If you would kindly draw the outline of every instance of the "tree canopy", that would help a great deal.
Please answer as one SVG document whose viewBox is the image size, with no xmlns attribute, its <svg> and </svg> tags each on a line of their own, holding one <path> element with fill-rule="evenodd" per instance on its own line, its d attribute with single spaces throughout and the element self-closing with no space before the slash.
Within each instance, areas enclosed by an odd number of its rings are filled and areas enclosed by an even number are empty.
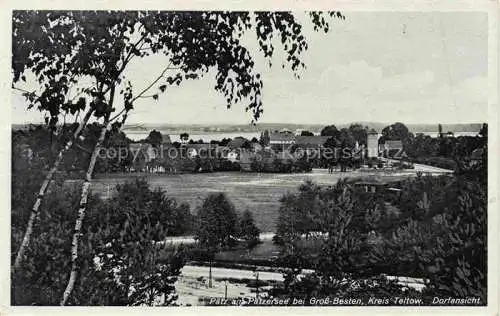
<svg viewBox="0 0 500 316">
<path fill-rule="evenodd" d="M 162 144 L 162 140 L 163 140 L 161 132 L 154 130 L 152 130 L 149 134 L 147 138 L 146 137 L 146 142 L 150 143 L 153 147 L 158 147 Z"/>
<path fill-rule="evenodd" d="M 409 130 L 403 123 L 397 122 L 387 127 L 385 127 L 382 131 L 382 135 L 381 139 L 386 140 L 402 140 L 400 141 L 406 142 L 409 138 L 413 136 L 413 135 Z"/>
<path fill-rule="evenodd" d="M 103 100 L 111 86 L 120 85 L 124 111 L 130 110 L 136 98 L 143 97 L 147 89 L 154 88 L 149 96 L 155 99 L 172 84 L 179 85 L 183 80 L 199 78 L 213 68 L 216 72 L 216 83 L 214 89 L 226 96 L 227 106 L 246 100 L 245 110 L 252 112 L 253 119 L 257 120 L 263 112 L 261 97 L 262 78 L 255 68 L 254 58 L 241 39 L 247 31 L 255 30 L 260 50 L 269 61 L 275 50 L 273 38 L 278 38 L 286 55 L 286 63 L 297 76 L 300 69 L 305 67 L 300 55 L 309 47 L 306 38 L 302 32 L 302 23 L 290 12 L 242 12 L 200 11 L 194 12 L 166 11 L 14 11 L 12 36 L 13 50 L 12 69 L 15 83 L 26 79 L 26 72 L 31 70 L 40 86 L 40 91 L 25 93 L 30 108 L 36 107 L 47 114 L 47 122 L 54 126 L 59 119 L 59 115 L 69 113 L 74 114 L 89 107 L 94 110 L 95 117 L 103 117 L 115 109 Z M 133 89 L 131 78 L 125 78 L 124 70 L 133 58 L 148 56 L 154 54 L 166 54 L 164 71 L 146 90 L 138 92 Z M 330 17 L 345 18 L 338 12 L 309 12 L 308 15 L 316 30 L 328 31 Z M 171 70 L 176 70 L 175 74 L 166 74 Z M 69 93 L 74 86 L 76 93 Z"/>
<path fill-rule="evenodd" d="M 338 130 L 336 126 L 334 125 L 328 125 L 323 128 L 320 133 L 321 136 L 325 136 L 338 137 Z"/>
<path fill-rule="evenodd" d="M 195 237 L 202 246 L 215 252 L 219 247 L 227 246 L 236 235 L 237 231 L 236 227 L 237 221 L 237 215 L 234 206 L 229 200 L 224 193 L 213 193 L 208 196 L 198 210 L 196 218 L 196 228 Z"/>
</svg>

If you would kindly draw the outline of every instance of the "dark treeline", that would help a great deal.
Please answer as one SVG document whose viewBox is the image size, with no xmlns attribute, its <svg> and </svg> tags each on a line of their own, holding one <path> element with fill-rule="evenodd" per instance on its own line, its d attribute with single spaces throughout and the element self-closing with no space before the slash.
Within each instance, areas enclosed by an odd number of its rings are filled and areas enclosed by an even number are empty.
<svg viewBox="0 0 500 316">
<path fill-rule="evenodd" d="M 307 300 L 312 297 L 335 294 L 356 297 L 382 297 L 403 295 L 423 298 L 429 303 L 434 296 L 463 298 L 478 297 L 481 305 L 486 305 L 487 273 L 487 189 L 485 185 L 462 176 L 422 177 L 401 182 L 402 195 L 397 198 L 388 194 L 372 194 L 351 186 L 345 181 L 338 182 L 335 186 L 326 188 L 309 183 L 302 185 L 298 193 L 285 195 L 281 202 L 277 233 L 275 240 L 283 249 L 280 264 L 284 266 L 285 282 L 282 287 L 275 289 L 274 295 L 301 297 Z M 424 292 L 418 292 L 381 278 L 381 274 L 421 278 L 426 280 Z M 314 273 L 299 277 L 303 269 L 313 269 Z"/>
</svg>

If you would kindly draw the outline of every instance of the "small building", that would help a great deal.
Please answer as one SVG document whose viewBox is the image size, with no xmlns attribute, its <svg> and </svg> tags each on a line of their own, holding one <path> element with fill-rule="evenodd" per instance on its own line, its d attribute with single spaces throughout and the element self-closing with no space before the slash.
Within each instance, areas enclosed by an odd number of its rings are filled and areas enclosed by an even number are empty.
<svg viewBox="0 0 500 316">
<path fill-rule="evenodd" d="M 292 133 L 288 131 L 282 131 L 278 132 L 272 132 L 269 134 L 270 138 L 269 144 L 272 145 L 291 145 L 295 143 L 295 140 L 296 136 Z"/>
<path fill-rule="evenodd" d="M 355 187 L 362 188 L 368 193 L 387 192 L 400 196 L 401 192 L 400 185 L 400 180 L 397 180 L 389 178 L 370 176 L 367 177 L 361 177 L 350 179 L 349 182 L 351 184 Z"/>
<path fill-rule="evenodd" d="M 240 137 L 236 137 L 229 142 L 227 146 L 228 147 L 232 149 L 243 148 L 249 147 L 250 145 L 250 144 L 249 140 L 243 137 L 239 136 Z"/>
<path fill-rule="evenodd" d="M 386 140 L 384 144 L 384 148 L 386 151 L 395 150 L 403 150 L 403 144 L 401 140 Z"/>
<path fill-rule="evenodd" d="M 217 145 L 208 143 L 205 143 L 201 144 L 187 144 L 183 145 L 186 149 L 188 159 L 189 158 L 199 157 L 202 158 L 216 158 L 217 156 Z"/>
<path fill-rule="evenodd" d="M 331 136 L 296 136 L 295 139 L 295 144 L 300 147 L 303 148 L 312 148 L 316 149 L 324 147 L 324 145 L 330 137 Z"/>
<path fill-rule="evenodd" d="M 401 158 L 403 158 L 403 153 L 404 155 L 403 148 L 403 144 L 401 140 L 387 140 L 382 144 L 380 144 L 380 148 L 384 155 L 384 157 Z"/>
</svg>

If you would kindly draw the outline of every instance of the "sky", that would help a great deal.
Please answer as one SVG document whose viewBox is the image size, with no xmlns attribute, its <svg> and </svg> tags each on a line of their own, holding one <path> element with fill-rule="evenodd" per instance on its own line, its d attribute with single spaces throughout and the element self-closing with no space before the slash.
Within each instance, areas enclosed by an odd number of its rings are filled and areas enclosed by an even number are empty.
<svg viewBox="0 0 500 316">
<path fill-rule="evenodd" d="M 281 68 L 282 55 L 275 54 L 271 69 L 258 50 L 254 34 L 249 35 L 245 40 L 256 61 L 256 70 L 262 74 L 264 111 L 260 123 L 337 124 L 363 121 L 444 124 L 486 122 L 488 115 L 488 24 L 486 12 L 343 12 L 347 20 L 333 20 L 330 33 L 314 32 L 310 24 L 304 24 L 304 34 L 308 40 L 309 48 L 302 57 L 308 67 L 301 72 L 301 79 L 296 79 L 290 70 Z M 127 121 L 131 124 L 149 123 L 182 124 L 216 124 L 220 123 L 245 124 L 251 122 L 251 112 L 245 112 L 243 103 L 228 110 L 225 103 L 225 98 L 213 89 L 215 82 L 213 71 L 200 80 L 186 81 L 178 87 L 172 87 L 156 101 L 149 99 L 141 99 Z M 131 63 L 126 75 L 132 79 L 136 91 L 141 90 L 151 82 L 168 63 L 164 56 L 154 56 Z M 44 116 L 36 110 L 27 111 L 25 102 L 18 92 L 13 92 L 12 123 L 41 122 Z"/>
</svg>

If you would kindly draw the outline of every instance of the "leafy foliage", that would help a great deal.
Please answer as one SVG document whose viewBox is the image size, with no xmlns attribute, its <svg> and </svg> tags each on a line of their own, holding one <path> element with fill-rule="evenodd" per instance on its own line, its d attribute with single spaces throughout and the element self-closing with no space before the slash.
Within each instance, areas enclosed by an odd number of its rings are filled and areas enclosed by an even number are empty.
<svg viewBox="0 0 500 316">
<path fill-rule="evenodd" d="M 167 246 L 156 243 L 163 241 L 167 235 L 185 234 L 189 227 L 191 220 L 188 206 L 184 204 L 179 205 L 173 200 L 165 196 L 164 192 L 158 190 L 152 191 L 144 180 L 136 179 L 136 181 L 117 186 L 118 195 L 109 202 L 103 205 L 88 216 L 90 222 L 84 234 L 89 236 L 90 252 L 99 273 L 108 275 L 108 280 L 118 289 L 110 292 L 105 281 L 104 288 L 94 289 L 93 293 L 86 294 L 88 285 L 82 283 L 75 294 L 79 299 L 95 300 L 101 297 L 100 305 L 154 305 L 158 304 L 169 305 L 176 299 L 173 293 L 175 289 L 173 285 L 183 265 L 182 254 L 171 250 L 169 256 L 163 256 L 163 262 L 158 261 L 161 252 L 168 251 Z M 92 295 L 91 299 L 85 295 Z M 93 266 L 86 268 L 92 270 Z"/>
<path fill-rule="evenodd" d="M 228 199 L 224 193 L 214 193 L 207 196 L 207 197 L 199 208 L 196 217 L 196 224 L 195 237 L 203 248 L 207 249 L 211 252 L 215 252 L 222 247 L 230 245 L 237 233 L 236 227 L 237 219 L 237 215 L 233 204 Z"/>
<path fill-rule="evenodd" d="M 482 305 L 486 303 L 486 273 L 487 269 L 486 246 L 487 223 L 486 216 L 486 190 L 481 185 L 463 178 L 450 179 L 446 178 L 430 178 L 424 179 L 418 179 L 414 181 L 416 185 L 405 189 L 411 194 L 417 197 L 410 200 L 403 196 L 402 201 L 405 205 L 412 205 L 416 212 L 412 212 L 396 230 L 378 255 L 378 260 L 384 260 L 381 256 L 399 262 L 398 266 L 403 272 L 416 274 L 430 280 L 427 291 L 433 295 L 437 295 L 457 297 L 480 297 Z"/>
<path fill-rule="evenodd" d="M 183 234 L 189 231 L 192 220 L 187 205 L 179 205 L 173 200 L 166 197 L 163 192 L 150 190 L 144 181 L 139 180 L 119 187 L 117 196 L 109 201 L 98 201 L 93 195 L 89 195 L 88 206 L 89 213 L 84 228 L 82 243 L 83 250 L 80 256 L 81 277 L 70 302 L 73 305 L 104 305 L 171 304 L 175 299 L 173 284 L 184 261 L 182 252 L 154 245 L 154 241 L 162 240 L 167 235 Z M 12 289 L 11 296 L 13 305 L 58 305 L 67 280 L 70 267 L 69 254 L 73 229 L 76 213 L 67 211 L 78 207 L 79 201 L 79 191 L 77 186 L 64 183 L 56 178 L 41 208 L 40 218 L 35 227 L 33 240 L 28 249 L 27 258 L 21 265 L 21 269 L 12 275 Z M 14 252 L 20 244 L 31 205 L 36 197 L 37 188 L 35 180 L 43 177 L 43 168 L 36 164 L 39 157 L 35 150 L 30 160 L 15 148 L 14 152 L 12 210 L 12 248 Z"/>
<path fill-rule="evenodd" d="M 13 15 L 13 30 L 12 34 L 13 50 L 12 68 L 15 82 L 25 79 L 25 71 L 30 70 L 43 88 L 40 95 L 26 94 L 31 106 L 49 112 L 51 125 L 57 123 L 59 114 L 78 112 L 90 104 L 97 117 L 102 117 L 114 110 L 104 103 L 104 93 L 110 90 L 102 88 L 124 83 L 124 109 L 132 109 L 134 99 L 129 80 L 123 76 L 123 70 L 134 57 L 145 57 L 155 54 L 165 54 L 169 65 L 166 69 L 177 69 L 178 73 L 171 75 L 162 74 L 158 81 L 157 92 L 151 95 L 155 99 L 171 85 L 179 85 L 183 80 L 200 78 L 212 68 L 216 69 L 215 89 L 226 97 L 228 107 L 245 99 L 247 103 L 245 109 L 252 111 L 254 120 L 258 119 L 262 112 L 261 90 L 264 85 L 260 75 L 254 69 L 255 62 L 250 52 L 243 44 L 242 38 L 246 32 L 255 29 L 260 50 L 270 62 L 274 49 L 273 37 L 278 38 L 286 55 L 286 62 L 294 73 L 305 67 L 300 55 L 309 47 L 302 31 L 302 25 L 291 12 L 232 12 L 214 11 L 192 12 L 170 11 L 15 11 Z M 339 12 L 308 12 L 315 29 L 327 32 L 330 28 L 329 18 L 344 18 Z M 81 88 L 82 97 L 76 102 L 68 98 L 69 88 L 84 78 L 95 78 L 97 84 Z"/>
<path fill-rule="evenodd" d="M 153 147 L 159 148 L 162 143 L 162 139 L 163 140 L 161 132 L 154 130 L 152 130 L 149 134 L 147 138 L 146 137 L 146 142 L 150 143 Z"/>
<path fill-rule="evenodd" d="M 45 199 L 39 221 L 34 230 L 34 238 L 27 251 L 27 258 L 22 264 L 21 269 L 12 274 L 11 305 L 57 305 L 67 280 L 70 263 L 68 259 L 74 220 L 77 214 L 66 211 L 67 209 L 76 208 L 79 200 L 78 192 L 76 187 L 63 187 L 54 185 L 52 190 Z M 19 223 L 13 222 L 12 226 L 13 236 L 13 245 L 19 245 L 25 226 L 25 221 Z M 18 207 L 22 205 L 14 195 L 12 200 L 13 208 L 13 218 L 17 216 Z M 94 205 L 94 199 L 90 196 L 89 205 Z"/>
<path fill-rule="evenodd" d="M 325 136 L 338 137 L 338 130 L 336 126 L 334 125 L 328 125 L 323 128 L 320 133 L 321 136 Z"/>
<path fill-rule="evenodd" d="M 487 222 L 486 217 L 486 190 L 482 184 L 463 177 L 419 177 L 407 180 L 401 184 L 402 194 L 399 198 L 390 199 L 382 194 L 367 194 L 357 191 L 341 181 L 335 187 L 323 188 L 308 182 L 299 188 L 299 193 L 285 195 L 282 200 L 276 240 L 282 247 L 281 263 L 285 266 L 285 287 L 277 292 L 301 296 L 352 293 L 352 286 L 362 281 L 370 283 L 372 278 L 379 279 L 381 274 L 416 277 L 426 280 L 425 290 L 421 294 L 409 293 L 405 294 L 427 298 L 435 296 L 463 298 L 468 297 L 480 298 L 480 305 L 486 304 L 486 278 L 487 274 L 486 245 Z M 385 282 L 375 282 L 378 286 L 360 287 L 378 296 L 401 294 L 403 289 L 397 285 Z M 303 269 L 313 269 L 315 273 L 299 276 Z"/>
</svg>

